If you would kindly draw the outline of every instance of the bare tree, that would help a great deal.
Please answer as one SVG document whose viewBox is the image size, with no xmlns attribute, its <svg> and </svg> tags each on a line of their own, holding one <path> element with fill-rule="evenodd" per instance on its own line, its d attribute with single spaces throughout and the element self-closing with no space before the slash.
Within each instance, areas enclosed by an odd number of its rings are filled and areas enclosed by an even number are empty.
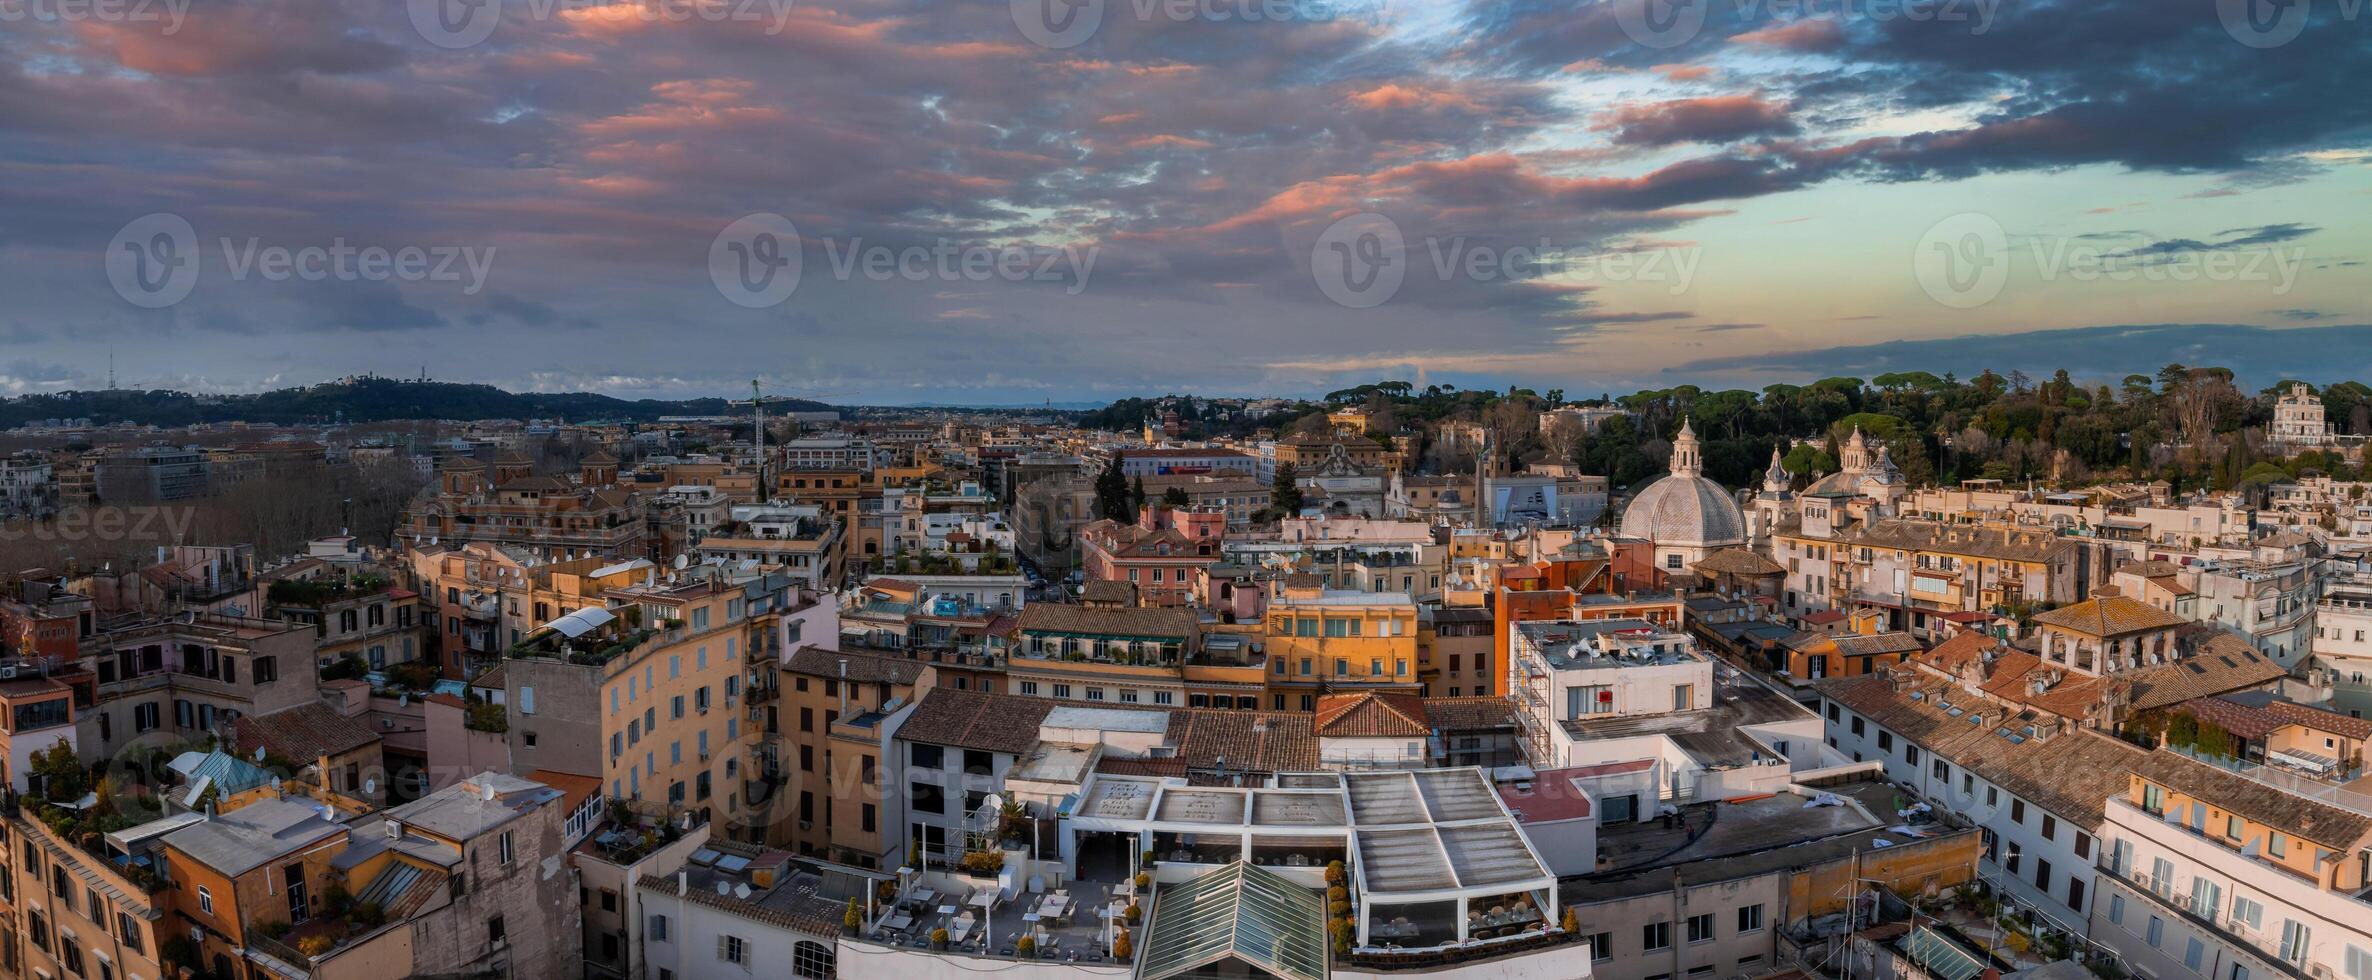
<svg viewBox="0 0 2372 980">
<path fill-rule="evenodd" d="M 2203 449 L 2217 429 L 2225 408 L 2240 396 L 2239 392 L 2221 372 L 2192 370 L 2184 381 L 2173 389 L 2166 400 L 2173 415 L 2173 423 L 2181 434 L 2185 446 Z"/>
</svg>

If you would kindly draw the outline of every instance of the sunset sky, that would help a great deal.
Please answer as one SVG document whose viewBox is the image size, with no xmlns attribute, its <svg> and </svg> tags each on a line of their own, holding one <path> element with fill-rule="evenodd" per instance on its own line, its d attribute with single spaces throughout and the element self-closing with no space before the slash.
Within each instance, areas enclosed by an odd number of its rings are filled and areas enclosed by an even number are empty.
<svg viewBox="0 0 2372 980">
<path fill-rule="evenodd" d="M 1036 0 L 505 1 L 483 42 L 443 32 L 433 0 L 157 0 L 153 18 L 0 22 L 0 393 L 101 385 L 111 349 L 123 384 L 244 392 L 364 372 L 660 398 L 738 393 L 750 378 L 851 403 L 1030 403 L 1170 392 L 1307 394 L 1380 378 L 1615 392 L 1684 382 L 1743 386 L 1897 367 L 1972 373 L 1987 366 L 2113 377 L 2176 360 L 2240 365 L 2254 380 L 2371 378 L 2372 138 L 2372 19 L 2318 0 L 2293 40 L 2239 35 L 2212 0 L 1898 2 L 1305 0 L 1277 19 L 1278 0 L 1092 0 L 1051 44 Z M 487 257 L 484 279 L 271 281 L 242 257 L 337 244 Z M 711 275 L 728 225 L 769 212 L 796 225 L 802 266 L 795 293 L 756 309 L 731 301 Z M 128 224 L 159 212 L 187 220 L 199 247 L 195 287 L 161 310 L 130 303 L 108 273 Z M 1406 278 L 1380 304 L 1343 305 L 1322 289 L 1329 226 L 1368 213 L 1397 229 Z M 1924 238 L 1971 222 L 2002 232 L 1999 293 L 1963 306 L 1940 301 L 1919 274 Z M 862 256 L 879 247 L 1019 256 L 1055 275 L 863 275 Z M 1472 261 L 1547 244 L 1564 265 Z"/>
</svg>

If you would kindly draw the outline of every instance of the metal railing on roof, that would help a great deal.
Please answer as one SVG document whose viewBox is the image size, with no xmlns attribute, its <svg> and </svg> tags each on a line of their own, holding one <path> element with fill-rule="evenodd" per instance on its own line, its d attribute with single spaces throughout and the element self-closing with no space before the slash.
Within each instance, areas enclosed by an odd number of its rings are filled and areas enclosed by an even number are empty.
<svg viewBox="0 0 2372 980">
<path fill-rule="evenodd" d="M 2282 769 L 2242 760 L 2203 755 L 2178 746 L 2167 746 L 2169 750 L 2195 760 L 2218 767 L 2280 791 L 2366 816 L 2372 816 L 2372 795 L 2345 789 Z"/>
</svg>

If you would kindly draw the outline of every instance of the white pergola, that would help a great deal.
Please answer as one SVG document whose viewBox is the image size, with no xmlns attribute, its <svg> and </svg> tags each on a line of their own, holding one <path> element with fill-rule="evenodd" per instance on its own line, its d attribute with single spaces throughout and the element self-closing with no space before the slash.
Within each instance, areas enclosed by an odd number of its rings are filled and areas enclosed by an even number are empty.
<svg viewBox="0 0 2372 980">
<path fill-rule="evenodd" d="M 1218 865 L 1252 859 L 1254 845 L 1298 841 L 1344 849 L 1351 888 L 1362 910 L 1357 927 L 1358 945 L 1369 946 L 1375 906 L 1452 903 L 1458 943 L 1472 941 L 1469 922 L 1478 902 L 1515 894 L 1532 895 L 1543 928 L 1554 926 L 1558 910 L 1556 882 L 1481 768 L 1462 768 L 1379 772 L 1284 774 L 1259 787 L 1193 787 L 1181 779 L 1091 775 L 1064 811 L 1065 852 L 1075 856 L 1077 833 L 1106 832 L 1134 835 L 1140 851 L 1150 849 L 1157 834 L 1189 834 L 1199 843 L 1233 839 L 1235 846 L 1228 861 L 1194 860 L 1182 863 Z"/>
</svg>

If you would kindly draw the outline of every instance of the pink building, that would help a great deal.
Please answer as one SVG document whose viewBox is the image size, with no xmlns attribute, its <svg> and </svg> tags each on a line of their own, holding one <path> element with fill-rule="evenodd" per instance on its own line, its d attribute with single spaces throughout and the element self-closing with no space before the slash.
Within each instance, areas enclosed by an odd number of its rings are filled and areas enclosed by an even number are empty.
<svg viewBox="0 0 2372 980">
<path fill-rule="evenodd" d="M 1199 571 L 1220 561 L 1226 517 L 1220 509 L 1183 509 L 1151 504 L 1141 510 L 1137 523 L 1123 524 L 1107 519 L 1089 524 L 1079 535 L 1083 566 L 1087 579 L 1130 583 L 1137 588 L 1140 604 L 1148 606 L 1180 606 L 1194 603 Z"/>
</svg>

